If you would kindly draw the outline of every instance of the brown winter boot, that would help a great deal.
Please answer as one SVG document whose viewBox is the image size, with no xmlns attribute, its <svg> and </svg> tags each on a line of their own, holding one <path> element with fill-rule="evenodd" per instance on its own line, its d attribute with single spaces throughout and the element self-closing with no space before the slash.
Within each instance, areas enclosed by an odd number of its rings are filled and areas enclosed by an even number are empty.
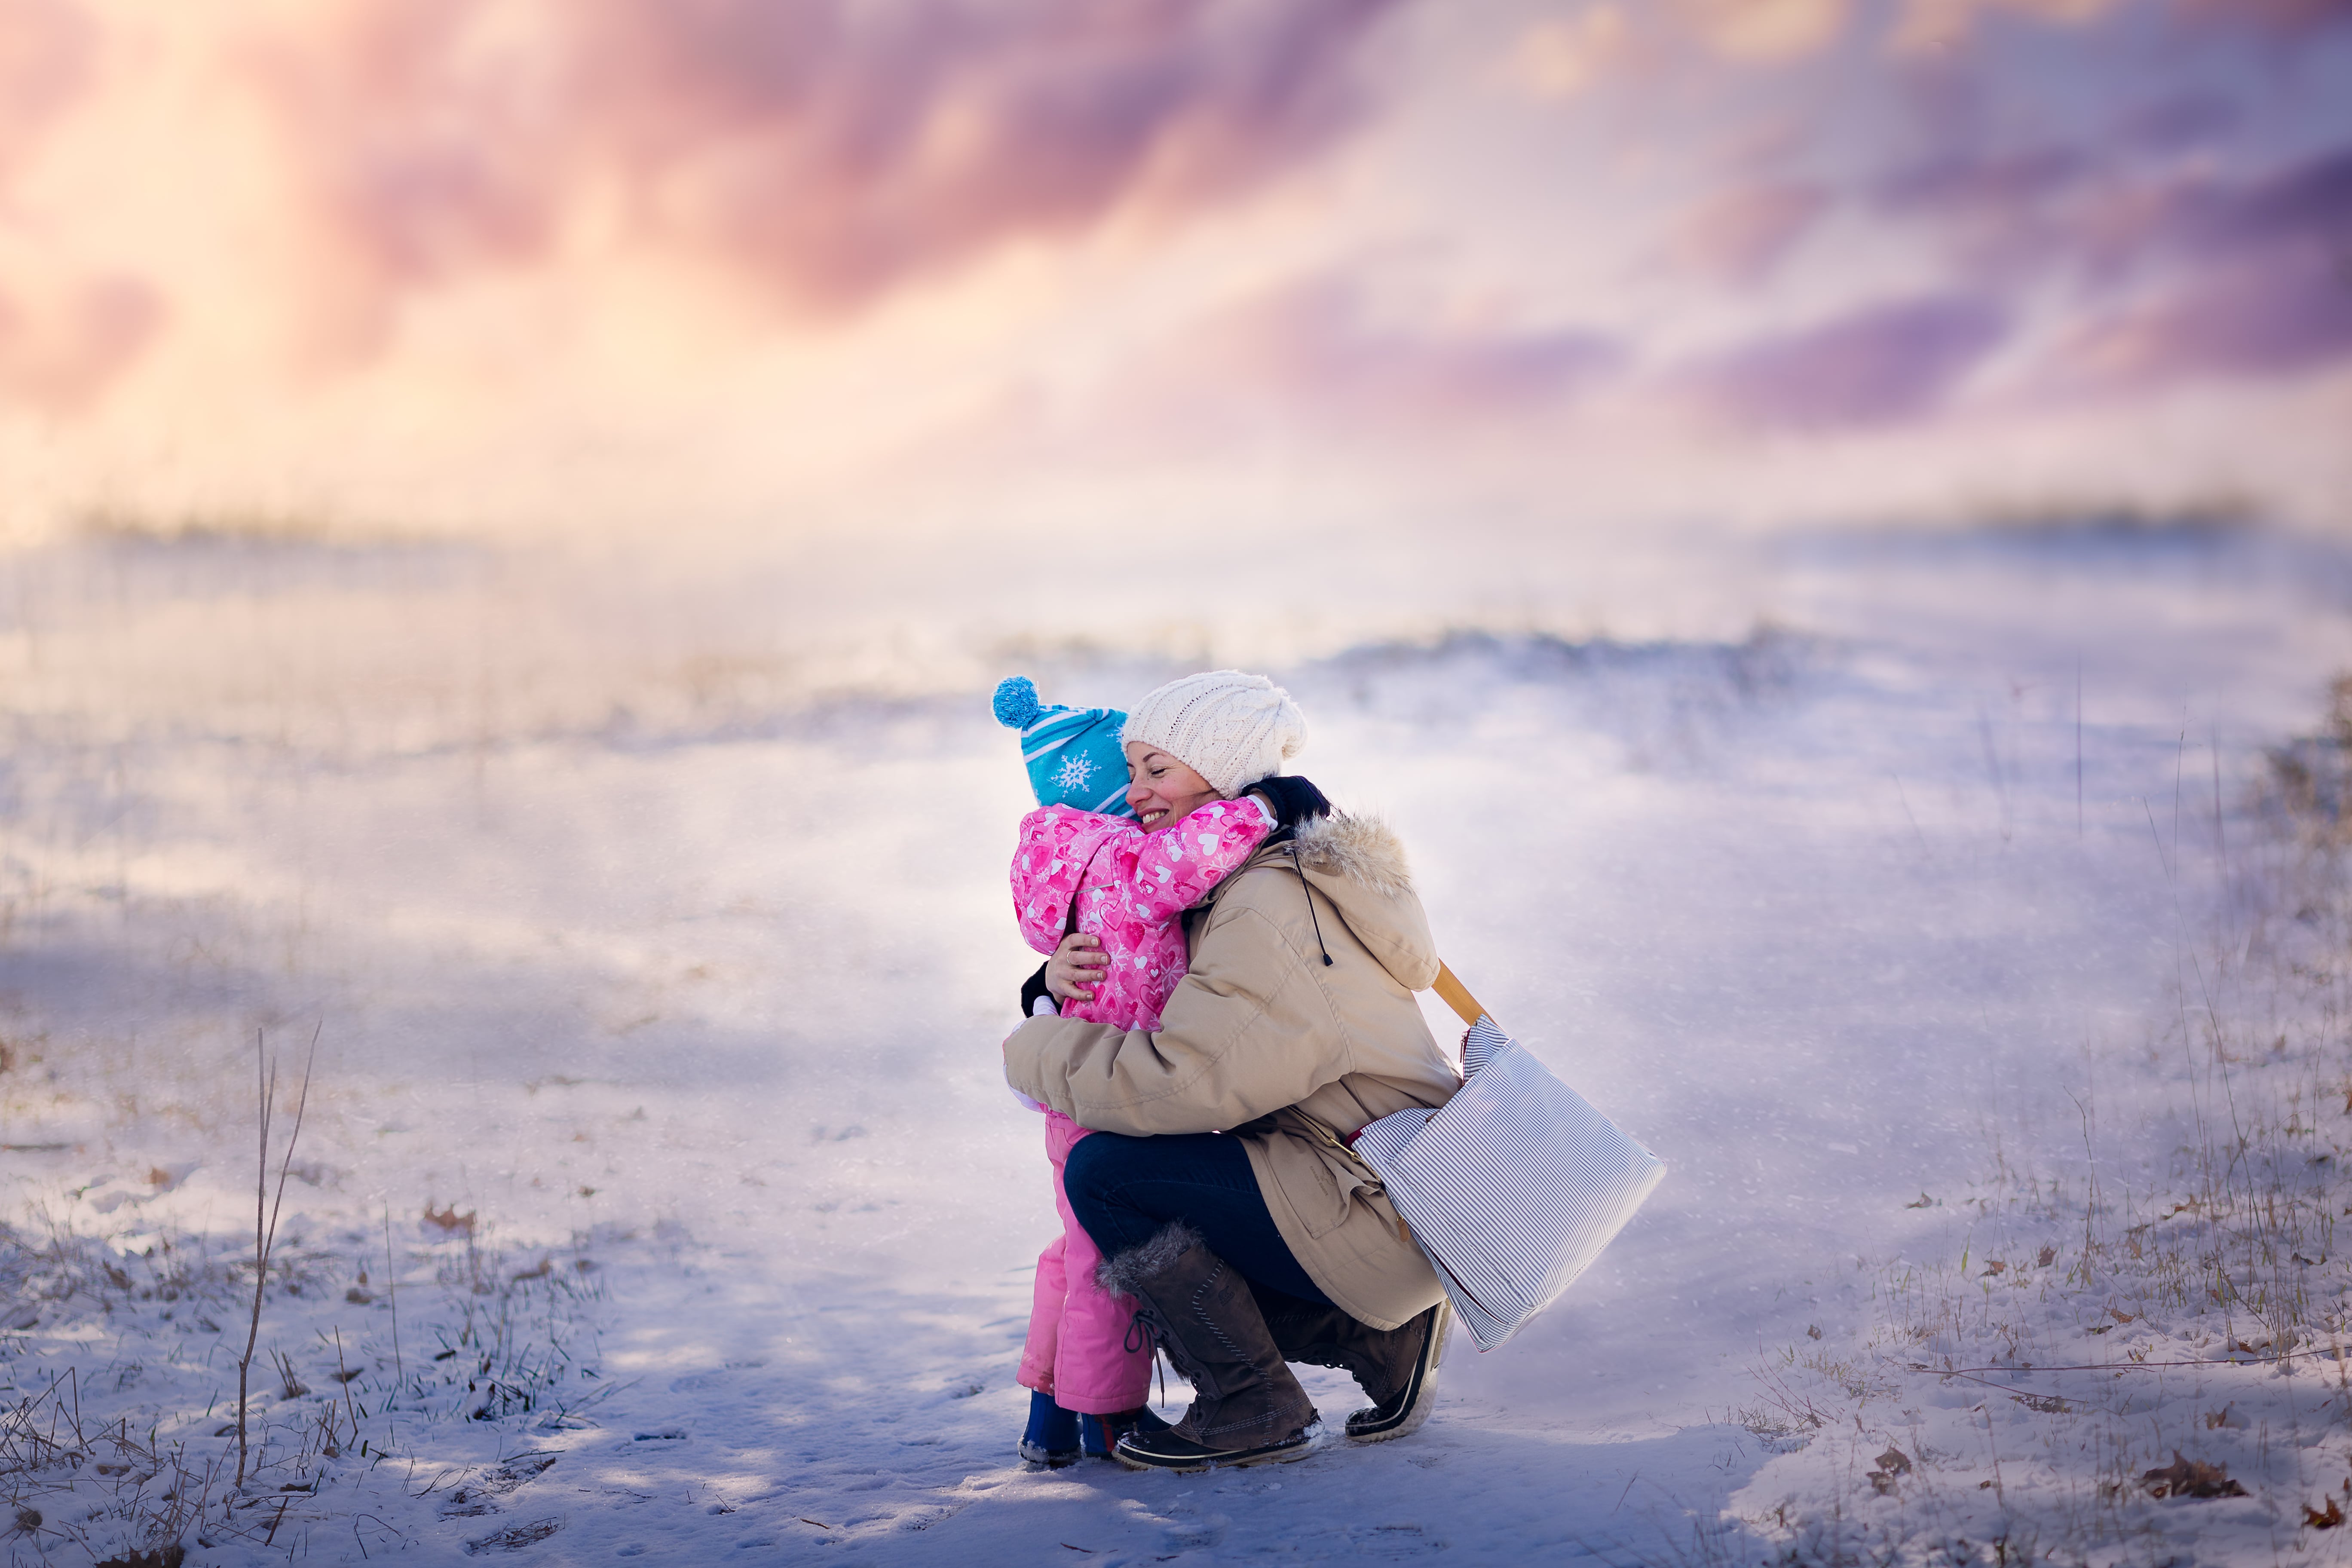
<svg viewBox="0 0 2352 1568">
<path fill-rule="evenodd" d="M 1148 1241 L 1105 1260 L 1096 1272 L 1098 1284 L 1110 1293 L 1129 1295 L 1175 1369 L 1193 1386 L 1194 1401 L 1183 1418 L 1166 1430 L 1132 1432 L 1119 1437 L 1112 1456 L 1130 1468 L 1190 1471 L 1299 1458 L 1307 1453 L 1317 1412 L 1276 1347 L 1245 1279 L 1205 1246 L 1195 1231 L 1180 1222 L 1169 1225 Z"/>
<path fill-rule="evenodd" d="M 1334 1368 L 1350 1373 L 1373 1405 L 1349 1416 L 1346 1436 L 1359 1441 L 1381 1441 L 1407 1436 L 1425 1421 L 1433 1406 L 1434 1383 L 1450 1326 L 1450 1302 L 1445 1300 L 1393 1331 L 1373 1330 L 1339 1309 L 1263 1289 L 1257 1297 L 1271 1336 L 1286 1361 Z"/>
</svg>

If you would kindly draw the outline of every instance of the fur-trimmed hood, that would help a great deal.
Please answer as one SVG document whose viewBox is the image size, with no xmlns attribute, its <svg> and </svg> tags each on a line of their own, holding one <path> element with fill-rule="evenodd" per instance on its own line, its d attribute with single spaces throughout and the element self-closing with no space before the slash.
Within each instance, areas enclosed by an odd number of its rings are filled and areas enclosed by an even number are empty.
<svg viewBox="0 0 2352 1568">
<path fill-rule="evenodd" d="M 1423 990 L 1434 983 L 1439 960 L 1424 915 L 1413 889 L 1406 853 L 1397 836 L 1381 817 L 1338 812 L 1303 825 L 1292 840 L 1267 843 L 1244 870 L 1257 875 L 1269 868 L 1314 889 L 1318 918 L 1336 913 L 1385 969 L 1408 990 Z"/>
<path fill-rule="evenodd" d="M 1381 817 L 1338 813 L 1305 823 L 1295 836 L 1299 859 L 1303 868 L 1354 882 L 1386 899 L 1413 890 L 1409 865 L 1402 844 Z"/>
</svg>

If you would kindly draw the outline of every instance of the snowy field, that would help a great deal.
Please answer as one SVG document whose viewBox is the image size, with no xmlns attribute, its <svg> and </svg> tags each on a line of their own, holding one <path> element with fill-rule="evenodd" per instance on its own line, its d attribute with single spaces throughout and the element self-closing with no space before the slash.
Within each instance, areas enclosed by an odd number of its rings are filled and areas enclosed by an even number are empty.
<svg viewBox="0 0 2352 1568">
<path fill-rule="evenodd" d="M 2337 1168 L 2352 1143 L 2343 963 L 2352 902 L 2273 749 L 2326 731 L 2329 679 L 2352 665 L 2352 549 L 2254 529 L 2112 525 L 1779 536 L 1616 578 L 1599 561 L 1528 568 L 1516 607 L 1464 596 L 1310 622 L 1271 590 L 1211 623 L 1066 627 L 940 612 L 851 624 L 777 563 L 665 580 L 620 559 L 545 565 L 474 547 L 261 537 L 87 537 L 0 559 L 0 1373 L 11 1563 L 88 1563 L 180 1540 L 190 1561 L 1144 1563 L 1289 1560 L 1650 1563 L 2341 1561 L 2352 1531 L 2316 1526 L 2351 1489 Z M 1024 780 L 984 698 L 999 675 L 1030 672 L 1051 700 L 1122 702 L 1190 667 L 1262 666 L 1297 693 L 1312 728 L 1299 772 L 1402 829 L 1448 962 L 1516 1034 L 1669 1162 L 1667 1184 L 1571 1296 L 1497 1353 L 1453 1345 L 1436 1418 L 1412 1440 L 1205 1478 L 1024 1472 L 1013 1457 L 1030 1260 L 1052 1227 L 1037 1124 L 1003 1089 L 996 1052 L 1028 968 L 1003 887 Z M 294 1080 L 317 1053 L 254 1358 L 253 1476 L 232 1498 L 237 1370 L 252 1308 L 257 1039 Z M 2243 1496 L 2153 1496 L 2176 1453 L 2220 1469 Z M 1332 1425 L 1357 1398 L 1339 1373 L 1307 1376 Z"/>
</svg>

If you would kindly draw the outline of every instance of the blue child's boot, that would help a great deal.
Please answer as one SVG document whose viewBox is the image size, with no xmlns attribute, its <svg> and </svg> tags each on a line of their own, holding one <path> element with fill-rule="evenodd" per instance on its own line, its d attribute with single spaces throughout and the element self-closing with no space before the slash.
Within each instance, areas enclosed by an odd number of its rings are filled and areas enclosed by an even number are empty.
<svg viewBox="0 0 2352 1568">
<path fill-rule="evenodd" d="M 1080 1417 L 1081 1447 L 1086 1458 L 1110 1458 L 1119 1437 L 1129 1433 L 1165 1430 L 1168 1425 L 1146 1405 L 1136 1409 L 1109 1415 L 1085 1415 Z"/>
<path fill-rule="evenodd" d="M 1082 1458 L 1078 1415 L 1058 1406 L 1050 1395 L 1033 1390 L 1027 1427 L 1018 1446 L 1018 1455 L 1024 1461 L 1051 1468 L 1063 1468 Z"/>
</svg>

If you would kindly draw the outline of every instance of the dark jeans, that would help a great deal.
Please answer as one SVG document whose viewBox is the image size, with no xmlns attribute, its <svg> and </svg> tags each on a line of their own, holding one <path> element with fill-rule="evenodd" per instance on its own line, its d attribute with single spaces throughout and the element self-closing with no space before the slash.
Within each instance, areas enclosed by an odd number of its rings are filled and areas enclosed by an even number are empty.
<svg viewBox="0 0 2352 1568">
<path fill-rule="evenodd" d="M 1072 1146 L 1064 1169 L 1064 1190 L 1078 1221 L 1107 1258 L 1147 1240 L 1169 1222 L 1181 1220 L 1199 1231 L 1208 1247 L 1255 1284 L 1317 1303 L 1330 1304 L 1299 1264 L 1276 1228 L 1240 1139 L 1214 1133 L 1133 1138 L 1097 1131 Z"/>
</svg>

